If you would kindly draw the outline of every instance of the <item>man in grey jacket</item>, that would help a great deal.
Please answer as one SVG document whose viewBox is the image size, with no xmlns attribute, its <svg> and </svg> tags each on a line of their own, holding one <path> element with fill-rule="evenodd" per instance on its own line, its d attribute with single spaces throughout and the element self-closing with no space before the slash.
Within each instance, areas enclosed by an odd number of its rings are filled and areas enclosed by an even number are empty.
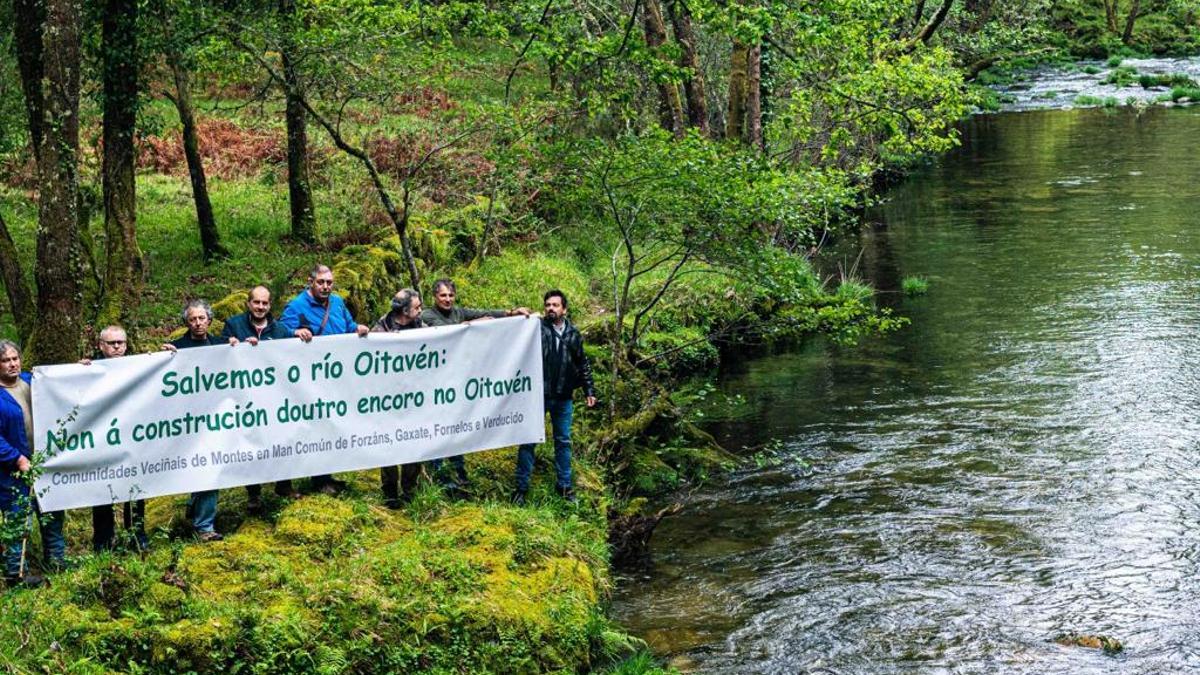
<svg viewBox="0 0 1200 675">
<path fill-rule="evenodd" d="M 419 317 L 424 326 L 446 326 L 475 321 L 514 316 L 529 316 L 530 312 L 527 308 L 519 307 L 507 310 L 464 308 L 456 305 L 456 288 L 452 279 L 442 278 L 435 281 L 433 287 L 435 305 L 424 310 Z M 431 467 L 440 484 L 452 495 L 460 495 L 469 489 L 470 482 L 466 470 L 463 455 L 455 455 L 447 458 L 453 468 L 454 476 L 441 472 L 442 459 L 432 460 Z"/>
</svg>

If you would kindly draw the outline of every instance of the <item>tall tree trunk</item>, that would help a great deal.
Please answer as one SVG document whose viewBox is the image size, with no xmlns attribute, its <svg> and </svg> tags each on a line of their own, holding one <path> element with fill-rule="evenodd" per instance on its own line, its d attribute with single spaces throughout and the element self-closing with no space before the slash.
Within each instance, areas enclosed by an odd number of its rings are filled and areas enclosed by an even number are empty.
<svg viewBox="0 0 1200 675">
<path fill-rule="evenodd" d="M 1103 0 L 1105 10 L 1107 27 L 1111 33 L 1116 34 L 1119 30 L 1117 14 L 1117 0 Z"/>
<path fill-rule="evenodd" d="M 666 8 L 674 29 L 676 40 L 681 48 L 679 65 L 690 70 L 692 74 L 682 83 L 686 100 L 689 125 L 707 136 L 709 132 L 708 114 L 703 75 L 699 65 L 696 49 L 696 37 L 693 29 L 690 11 L 684 0 L 668 0 Z"/>
<path fill-rule="evenodd" d="M 762 124 L 761 71 L 761 45 L 756 45 L 749 50 L 747 57 L 746 101 L 746 131 L 745 140 L 747 144 L 760 149 L 764 148 L 764 142 Z"/>
<path fill-rule="evenodd" d="M 677 84 L 669 81 L 661 81 L 657 83 L 660 102 L 660 122 L 664 129 L 671 131 L 677 135 L 682 135 L 685 127 L 682 102 Z M 662 46 L 666 43 L 667 35 L 661 7 L 658 0 L 643 0 L 643 21 L 646 43 L 660 60 L 665 60 L 662 54 Z"/>
<path fill-rule="evenodd" d="M 33 328 L 34 308 L 33 301 L 15 245 L 1 213 L 0 216 L 0 280 L 4 285 L 10 309 L 13 315 L 19 338 L 23 341 L 27 340 Z"/>
<path fill-rule="evenodd" d="M 1132 4 L 1127 17 L 1122 37 L 1123 44 L 1128 45 L 1132 42 L 1134 27 L 1140 12 L 1140 0 L 1132 0 Z"/>
<path fill-rule="evenodd" d="M 39 215 L 36 277 L 37 289 L 37 319 L 30 342 L 33 363 L 71 363 L 78 358 L 82 325 L 79 319 L 82 307 L 80 279 L 82 275 L 78 217 L 78 177 L 80 62 L 81 43 L 80 28 L 81 0 L 45 0 L 46 18 L 43 47 L 44 113 L 39 159 Z"/>
<path fill-rule="evenodd" d="M 730 139 L 742 139 L 745 125 L 748 70 L 749 56 L 749 47 L 735 40 L 732 48 L 725 136 Z"/>
<path fill-rule="evenodd" d="M 44 122 L 43 65 L 43 27 L 46 16 L 45 6 L 43 0 L 13 0 L 13 15 L 15 53 L 23 90 L 30 136 L 35 157 L 41 146 Z"/>
<path fill-rule="evenodd" d="M 190 75 L 179 54 L 172 51 L 168 56 L 174 79 L 176 90 L 174 100 L 181 122 L 183 143 L 195 203 L 203 254 L 206 261 L 228 256 L 228 251 L 221 244 L 208 191 L 203 162 L 199 149 L 198 133 L 190 93 Z"/>
<path fill-rule="evenodd" d="M 341 126 L 314 108 L 302 92 L 298 99 L 310 117 L 324 129 L 338 148 L 358 160 L 368 172 L 381 204 L 395 228 L 401 243 L 402 256 L 408 269 L 412 288 L 420 288 L 420 274 L 415 262 L 408 225 L 411 212 L 412 193 L 406 180 L 402 188 L 402 208 L 398 209 L 378 169 L 365 148 L 350 144 L 341 133 Z M 232 42 L 258 63 L 276 83 L 283 84 L 286 79 L 262 56 L 260 51 L 245 44 L 235 35 L 229 35 Z M 438 151 L 453 144 L 453 140 L 431 150 L 410 170 L 416 172 Z"/>
<path fill-rule="evenodd" d="M 289 198 L 291 217 L 291 234 L 295 240 L 313 244 L 317 238 L 317 226 L 309 173 L 309 160 L 307 144 L 307 116 L 301 101 L 301 82 L 293 59 L 294 45 L 289 32 L 295 28 L 296 12 L 294 0 L 279 0 L 279 11 L 284 24 L 285 35 L 282 44 L 281 53 L 282 69 L 285 81 L 287 144 Z"/>
<path fill-rule="evenodd" d="M 134 138 L 137 111 L 139 63 L 136 32 L 138 0 L 107 0 L 102 25 L 103 83 L 103 155 L 102 162 L 106 247 L 103 305 L 97 321 L 101 326 L 113 323 L 129 323 L 141 283 L 143 262 L 136 235 L 135 153 Z"/>
<path fill-rule="evenodd" d="M 915 30 L 920 27 L 923 18 L 925 7 L 925 0 L 918 0 L 914 10 L 913 23 L 913 29 Z"/>
</svg>

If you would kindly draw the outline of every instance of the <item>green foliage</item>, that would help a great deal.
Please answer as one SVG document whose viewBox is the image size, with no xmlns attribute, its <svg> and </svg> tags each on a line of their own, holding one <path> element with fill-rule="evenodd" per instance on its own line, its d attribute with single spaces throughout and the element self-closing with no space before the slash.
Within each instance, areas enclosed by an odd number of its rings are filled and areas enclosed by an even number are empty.
<svg viewBox="0 0 1200 675">
<path fill-rule="evenodd" d="M 1086 107 L 1087 106 L 1098 106 L 1103 104 L 1103 98 L 1091 95 L 1083 94 L 1075 97 L 1074 102 L 1076 106 Z"/>
<path fill-rule="evenodd" d="M 1186 87 L 1195 88 L 1198 86 L 1195 80 L 1185 74 L 1179 73 L 1174 73 L 1170 74 L 1144 74 L 1139 76 L 1138 81 L 1143 88 L 1162 87 L 1174 88 L 1175 87 Z"/>
<path fill-rule="evenodd" d="M 543 292 L 557 288 L 566 294 L 569 302 L 568 311 L 575 320 L 588 316 L 591 302 L 588 280 L 575 260 L 565 255 L 553 255 L 514 247 L 497 256 L 486 258 L 479 267 L 453 276 L 463 306 L 501 309 L 523 306 L 540 312 Z"/>
<path fill-rule="evenodd" d="M 602 675 L 677 675 L 678 671 L 672 668 L 664 668 L 650 651 L 641 651 L 610 668 L 606 668 L 599 671 Z"/>
<path fill-rule="evenodd" d="M 1119 68 L 1124 60 L 1123 56 L 1115 55 L 1107 59 L 1106 65 L 1111 68 Z"/>
<path fill-rule="evenodd" d="M 901 281 L 901 290 L 904 295 L 912 297 L 923 295 L 929 291 L 929 282 L 927 278 L 919 276 L 906 276 Z"/>
<path fill-rule="evenodd" d="M 1121 87 L 1125 87 L 1132 86 L 1135 81 L 1140 82 L 1136 68 L 1129 66 L 1119 66 L 1112 69 L 1102 82 L 1104 84 L 1109 84 Z"/>
<path fill-rule="evenodd" d="M 1200 101 L 1200 88 L 1194 87 L 1174 87 L 1169 94 L 1169 100 L 1179 102 L 1184 100 L 1191 101 Z"/>
<path fill-rule="evenodd" d="M 24 102 L 17 74 L 16 60 L 14 56 L 13 31 L 4 28 L 9 24 L 5 14 L 9 11 L 7 4 L 0 6 L 0 158 L 22 147 L 28 140 Z"/>
</svg>

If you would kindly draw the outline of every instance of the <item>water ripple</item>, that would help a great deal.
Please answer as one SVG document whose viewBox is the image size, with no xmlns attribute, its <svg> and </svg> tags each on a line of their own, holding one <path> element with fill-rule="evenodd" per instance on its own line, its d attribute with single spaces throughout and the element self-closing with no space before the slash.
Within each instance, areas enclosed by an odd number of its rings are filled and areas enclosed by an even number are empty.
<svg viewBox="0 0 1200 675">
<path fill-rule="evenodd" d="M 1200 231 L 1194 228 L 1200 160 L 1191 149 L 1200 133 L 1200 113 L 1161 110 L 1135 114 L 1044 113 L 978 118 L 966 126 L 963 150 L 902 187 L 877 217 L 888 226 L 865 237 L 867 273 L 887 291 L 906 273 L 933 278 L 930 296 L 898 305 L 914 322 L 906 331 L 853 351 L 821 345 L 751 363 L 722 380 L 724 391 L 744 395 L 754 411 L 713 429 L 732 448 L 777 438 L 804 463 L 745 470 L 690 496 L 686 513 L 664 522 L 655 540 L 656 568 L 621 582 L 613 608 L 628 627 L 686 670 L 717 673 L 1168 673 L 1200 671 L 1200 644 L 1194 636 L 1200 605 L 1200 487 L 1196 469 L 1200 428 Z M 1070 631 L 1117 636 L 1127 648 L 1118 656 L 1053 644 L 1054 636 Z"/>
</svg>

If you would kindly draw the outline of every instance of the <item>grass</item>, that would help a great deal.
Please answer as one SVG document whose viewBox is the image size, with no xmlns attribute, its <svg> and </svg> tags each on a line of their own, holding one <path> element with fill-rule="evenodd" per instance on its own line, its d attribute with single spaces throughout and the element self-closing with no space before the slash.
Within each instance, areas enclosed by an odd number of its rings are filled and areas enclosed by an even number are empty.
<svg viewBox="0 0 1200 675">
<path fill-rule="evenodd" d="M 1094 75 L 1101 73 L 1102 69 L 1097 66 L 1093 65 L 1087 65 L 1081 71 L 1087 74 Z"/>
<path fill-rule="evenodd" d="M 1124 57 L 1119 55 L 1113 55 L 1108 58 L 1106 64 L 1110 68 L 1114 68 L 1119 67 L 1124 60 Z"/>
<path fill-rule="evenodd" d="M 1125 87 L 1132 86 L 1138 79 L 1138 73 L 1135 68 L 1126 66 L 1119 66 L 1112 69 L 1102 82 L 1104 84 L 1109 84 L 1121 87 Z"/>
<path fill-rule="evenodd" d="M 1164 87 L 1172 88 L 1177 87 L 1184 87 L 1197 88 L 1197 82 L 1185 74 L 1177 73 L 1172 74 L 1143 74 L 1138 77 L 1138 82 L 1143 88 Z"/>
<path fill-rule="evenodd" d="M 1200 101 L 1200 88 L 1194 87 L 1174 87 L 1170 93 L 1170 100 L 1178 102 L 1186 99 L 1190 101 Z"/>
<path fill-rule="evenodd" d="M 1084 94 L 1075 97 L 1073 103 L 1078 106 L 1097 106 L 1102 105 L 1104 101 L 1100 97 Z"/>
<path fill-rule="evenodd" d="M 905 276 L 901 282 L 901 289 L 904 295 L 911 297 L 923 295 L 927 293 L 929 289 L 929 282 L 927 278 L 920 276 Z"/>
</svg>

